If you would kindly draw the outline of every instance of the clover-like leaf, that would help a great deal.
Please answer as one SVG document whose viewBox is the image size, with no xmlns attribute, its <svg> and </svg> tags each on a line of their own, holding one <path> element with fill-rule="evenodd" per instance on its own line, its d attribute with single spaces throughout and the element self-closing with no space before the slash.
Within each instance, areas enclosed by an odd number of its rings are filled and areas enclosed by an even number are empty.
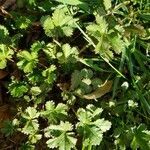
<svg viewBox="0 0 150 150">
<path fill-rule="evenodd" d="M 81 81 L 82 77 L 80 73 L 80 71 L 76 70 L 72 73 L 71 78 L 71 85 L 70 89 L 73 90 L 77 88 L 80 84 L 82 80 Z"/>
</svg>

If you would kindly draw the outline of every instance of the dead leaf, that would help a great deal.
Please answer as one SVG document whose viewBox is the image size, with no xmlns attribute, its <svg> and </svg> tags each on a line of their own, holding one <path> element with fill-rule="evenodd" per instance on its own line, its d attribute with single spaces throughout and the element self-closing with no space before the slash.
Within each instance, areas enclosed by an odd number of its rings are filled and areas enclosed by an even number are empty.
<svg viewBox="0 0 150 150">
<path fill-rule="evenodd" d="M 70 87 L 70 84 L 68 83 L 58 83 L 57 85 L 60 89 L 60 90 L 64 91 L 68 91 Z"/>
<path fill-rule="evenodd" d="M 93 92 L 89 94 L 81 96 L 83 97 L 81 98 L 88 99 L 96 99 L 101 97 L 111 91 L 113 82 L 112 80 L 108 81 L 107 81 L 97 89 Z"/>
<path fill-rule="evenodd" d="M 8 74 L 8 72 L 3 70 L 0 70 L 0 79 L 1 79 L 5 78 Z"/>
<path fill-rule="evenodd" d="M 16 0 L 5 0 L 5 1 L 2 5 L 3 8 L 6 9 L 12 6 L 16 3 Z"/>
<path fill-rule="evenodd" d="M 10 111 L 10 106 L 8 105 L 2 105 L 4 106 L 0 106 L 0 129 L 2 126 L 4 121 L 7 120 L 8 120 L 12 117 Z"/>
<path fill-rule="evenodd" d="M 8 17 L 12 18 L 12 15 L 4 9 L 5 8 L 1 6 L 0 9 L 0 15 L 4 16 L 5 18 L 5 16 Z"/>
<path fill-rule="evenodd" d="M 5 2 L 7 0 L 0 0 L 0 6 L 2 6 Z"/>
<path fill-rule="evenodd" d="M 39 22 L 34 22 L 31 24 L 35 27 L 40 27 L 41 25 L 42 24 L 38 21 Z"/>
</svg>

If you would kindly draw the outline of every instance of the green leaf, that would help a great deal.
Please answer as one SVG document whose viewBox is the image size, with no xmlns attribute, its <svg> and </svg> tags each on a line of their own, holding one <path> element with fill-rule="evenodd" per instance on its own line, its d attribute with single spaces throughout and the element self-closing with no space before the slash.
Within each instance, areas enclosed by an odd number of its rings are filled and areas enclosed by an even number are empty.
<svg viewBox="0 0 150 150">
<path fill-rule="evenodd" d="M 43 83 L 44 79 L 44 77 L 42 75 L 41 70 L 35 70 L 31 73 L 27 74 L 27 77 L 30 83 L 35 84 L 39 83 Z"/>
<path fill-rule="evenodd" d="M 95 53 L 100 55 L 108 60 L 114 58 L 113 52 L 116 52 L 114 53 L 119 54 L 125 50 L 125 44 L 121 37 L 119 33 L 117 35 L 117 31 L 112 29 L 108 30 L 109 28 L 108 24 L 103 16 L 96 15 L 96 22 L 94 25 L 93 23 L 86 28 L 89 35 L 90 35 L 97 40 L 97 43 L 95 49 Z"/>
<path fill-rule="evenodd" d="M 34 144 L 38 142 L 36 141 L 39 141 L 42 137 L 42 135 L 40 134 L 33 134 L 29 135 L 29 138 L 28 138 L 31 143 Z"/>
<path fill-rule="evenodd" d="M 0 69 L 2 69 L 6 68 L 7 64 L 7 60 L 11 59 L 13 54 L 14 54 L 13 50 L 10 49 L 10 48 L 3 44 L 0 44 Z"/>
<path fill-rule="evenodd" d="M 27 109 L 26 109 L 24 114 L 22 114 L 22 117 L 28 120 L 31 120 L 39 117 L 39 115 L 40 115 L 34 107 L 27 107 Z"/>
<path fill-rule="evenodd" d="M 109 43 L 108 44 L 108 40 L 104 37 L 100 38 L 99 37 L 99 41 L 96 47 L 96 51 L 95 49 L 96 53 L 98 53 L 105 58 L 107 58 L 109 60 L 113 58 L 114 56 L 113 52 L 110 50 L 111 47 Z"/>
<path fill-rule="evenodd" d="M 114 36 L 109 35 L 111 36 L 109 37 L 108 38 L 110 42 L 112 47 L 116 54 L 119 54 L 125 50 L 125 44 L 119 35 L 114 35 L 116 36 L 112 35 Z"/>
<path fill-rule="evenodd" d="M 80 73 L 80 71 L 76 70 L 72 73 L 71 78 L 71 85 L 70 89 L 73 90 L 74 90 L 80 85 L 82 77 Z"/>
<path fill-rule="evenodd" d="M 6 59 L 4 60 L 0 60 L 0 69 L 4 69 L 7 65 L 7 63 Z"/>
<path fill-rule="evenodd" d="M 74 133 L 72 131 L 72 125 L 68 122 L 60 122 L 60 124 L 58 125 L 50 125 L 47 129 L 46 127 L 45 133 L 46 137 L 50 137 L 48 136 L 52 137 L 46 142 L 49 148 L 58 148 L 60 150 L 70 150 L 75 147 L 77 140 L 78 139 L 74 138 Z"/>
<path fill-rule="evenodd" d="M 149 13 L 144 13 L 140 14 L 140 17 L 145 20 L 148 21 L 150 21 L 150 13 L 148 12 Z"/>
<path fill-rule="evenodd" d="M 102 35 L 107 33 L 108 29 L 108 25 L 104 17 L 97 15 L 96 16 L 96 24 L 92 23 L 92 24 L 86 27 L 87 30 L 89 34 L 93 36 L 94 37 L 98 37 Z"/>
<path fill-rule="evenodd" d="M 80 95 L 91 92 L 92 90 L 91 84 L 92 80 L 91 79 L 93 76 L 93 71 L 90 69 L 84 69 L 86 68 L 82 69 L 81 71 L 75 70 L 72 75 L 71 80 L 71 85 L 70 89 L 73 90 L 75 90 L 75 93 L 78 95 Z"/>
<path fill-rule="evenodd" d="M 33 135 L 39 130 L 39 126 L 37 118 L 38 118 L 40 114 L 41 113 L 37 112 L 36 108 L 32 107 L 29 106 L 29 108 L 28 106 L 24 113 L 23 112 L 21 116 L 26 120 L 26 122 L 24 126 L 21 130 L 21 132 L 23 132 L 25 134 L 29 135 Z"/>
<path fill-rule="evenodd" d="M 10 92 L 13 97 L 22 97 L 28 90 L 27 86 L 23 85 L 22 85 L 18 84 L 20 85 L 15 85 L 15 87 L 13 88 L 10 87 Z"/>
<path fill-rule="evenodd" d="M 97 43 L 95 49 L 95 53 L 98 54 L 99 54 L 105 58 L 107 58 L 109 60 L 113 58 L 113 53 L 110 49 L 111 47 L 110 43 L 109 43 L 107 38 L 108 34 L 108 24 L 105 19 L 104 17 L 97 15 L 96 16 L 96 24 L 92 24 L 88 26 L 87 26 L 86 30 L 87 29 L 88 34 L 95 38 L 97 41 Z"/>
<path fill-rule="evenodd" d="M 59 103 L 56 107 L 53 101 L 49 101 L 47 102 L 46 102 L 45 106 L 46 110 L 41 112 L 42 117 L 46 118 L 51 123 L 56 123 L 60 121 L 60 120 L 64 120 L 65 119 L 67 115 L 68 108 L 65 104 Z"/>
<path fill-rule="evenodd" d="M 17 16 L 19 17 L 15 18 L 15 23 L 17 28 L 20 29 L 27 29 L 31 23 L 32 23 L 30 19 L 24 16 Z"/>
<path fill-rule="evenodd" d="M 42 72 L 42 76 L 46 78 L 45 81 L 45 82 L 49 84 L 53 84 L 53 83 L 56 79 L 57 77 L 55 72 L 56 68 L 56 66 L 55 65 L 51 65 L 51 66 Z"/>
<path fill-rule="evenodd" d="M 60 64 L 66 63 L 64 64 L 69 63 L 75 63 L 77 60 L 78 54 L 79 54 L 77 49 L 74 47 L 71 48 L 69 44 L 64 44 L 62 47 L 62 52 L 58 52 L 57 54 L 57 58 Z"/>
<path fill-rule="evenodd" d="M 20 60 L 17 64 L 17 66 L 21 69 L 26 73 L 33 72 L 33 69 L 37 67 L 36 66 L 38 62 L 38 53 L 37 52 L 33 52 L 29 53 L 28 51 L 21 51 L 21 52 L 17 54 L 17 56 Z"/>
<path fill-rule="evenodd" d="M 42 92 L 40 88 L 36 86 L 37 87 L 32 87 L 31 90 L 32 95 L 38 96 L 36 95 L 38 95 Z"/>
<path fill-rule="evenodd" d="M 43 50 L 50 60 L 57 58 L 56 57 L 56 45 L 52 44 L 54 43 L 50 43 L 48 44 L 47 44 Z"/>
<path fill-rule="evenodd" d="M 8 88 L 10 93 L 13 97 L 18 97 L 19 98 L 23 96 L 24 94 L 28 92 L 28 88 L 27 84 L 23 83 L 25 82 L 20 82 L 16 80 L 12 80 L 12 81 L 11 85 L 10 83 Z"/>
<path fill-rule="evenodd" d="M 135 127 L 133 128 L 133 132 L 134 136 L 133 139 L 131 143 L 131 148 L 134 150 L 135 150 L 140 147 L 142 150 L 148 149 L 149 150 L 150 148 L 150 143 L 149 145 L 150 137 L 150 131 L 146 130 L 144 126 L 142 124 L 137 127 Z"/>
<path fill-rule="evenodd" d="M 20 150 L 35 150 L 35 146 L 30 144 L 28 142 L 26 143 L 21 145 Z"/>
<path fill-rule="evenodd" d="M 3 134 L 4 132 L 5 136 L 8 136 L 13 135 L 14 131 L 15 131 L 15 127 L 12 121 L 7 120 L 3 122 L 3 126 L 4 126 L 1 130 Z"/>
<path fill-rule="evenodd" d="M 90 147 L 89 148 L 95 145 L 100 145 L 101 142 L 103 137 L 103 133 L 110 129 L 111 125 L 111 123 L 110 122 L 103 119 L 99 119 L 100 113 L 101 115 L 102 110 L 101 108 L 97 108 L 93 105 L 89 105 L 85 108 L 87 109 L 79 108 L 77 112 L 77 116 L 79 121 L 76 126 L 77 130 L 79 134 L 79 135 L 83 137 L 82 140 L 84 148 L 86 147 Z"/>
<path fill-rule="evenodd" d="M 35 118 L 34 120 L 30 120 L 26 122 L 25 126 L 21 129 L 21 132 L 27 135 L 32 135 L 36 133 L 39 129 L 39 125 L 37 120 Z"/>
<path fill-rule="evenodd" d="M 61 95 L 64 101 L 67 101 L 67 103 L 69 106 L 73 106 L 75 104 L 76 100 L 76 98 L 72 92 L 64 91 L 61 93 Z"/>
<path fill-rule="evenodd" d="M 38 42 L 33 43 L 31 47 L 31 51 L 34 52 L 40 52 L 38 51 L 42 49 L 43 47 L 44 49 L 45 43 L 43 42 L 36 41 Z"/>
<path fill-rule="evenodd" d="M 99 119 L 95 121 L 95 126 L 96 124 L 99 128 L 100 126 L 101 131 L 104 132 L 108 131 L 109 130 L 111 126 L 111 122 L 110 122 L 106 120 L 104 120 L 104 117 L 103 119 Z"/>
<path fill-rule="evenodd" d="M 106 10 L 110 9 L 112 4 L 111 5 L 111 0 L 103 0 L 103 4 L 104 4 Z"/>
<path fill-rule="evenodd" d="M 73 32 L 73 30 L 75 27 L 74 23 L 74 19 L 68 14 L 67 13 L 67 9 L 56 9 L 52 15 L 52 17 L 50 16 L 45 16 L 41 18 L 41 22 L 43 27 L 45 31 L 45 34 L 50 37 L 56 37 L 71 36 Z"/>
<path fill-rule="evenodd" d="M 91 69 L 87 69 L 85 68 L 83 69 L 82 69 L 80 73 L 82 77 L 83 78 L 87 78 L 91 79 L 93 76 L 93 71 Z"/>
<path fill-rule="evenodd" d="M 98 88 L 98 86 L 99 88 L 101 84 L 102 86 L 102 82 L 103 83 L 101 79 L 97 78 L 94 78 L 92 81 L 92 83 L 94 90 Z"/>
<path fill-rule="evenodd" d="M 90 58 L 84 58 L 86 59 L 81 58 L 79 59 L 78 60 L 78 61 L 87 66 L 96 71 L 98 71 L 103 72 L 101 71 L 106 72 L 112 72 L 110 71 L 107 70 L 107 71 L 101 68 L 101 66 L 100 68 L 98 64 L 94 63 L 94 61 Z"/>
</svg>

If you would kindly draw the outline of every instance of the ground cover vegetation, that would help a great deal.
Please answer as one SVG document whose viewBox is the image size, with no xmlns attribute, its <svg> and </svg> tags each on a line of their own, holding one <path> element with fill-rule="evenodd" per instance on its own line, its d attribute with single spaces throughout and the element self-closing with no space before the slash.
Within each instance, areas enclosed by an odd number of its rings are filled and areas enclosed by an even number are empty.
<svg viewBox="0 0 150 150">
<path fill-rule="evenodd" d="M 150 43 L 150 4 L 149 0 L 45 0 L 0 0 L 0 149 L 38 150 L 54 149 L 61 150 L 150 150 Z"/>
</svg>

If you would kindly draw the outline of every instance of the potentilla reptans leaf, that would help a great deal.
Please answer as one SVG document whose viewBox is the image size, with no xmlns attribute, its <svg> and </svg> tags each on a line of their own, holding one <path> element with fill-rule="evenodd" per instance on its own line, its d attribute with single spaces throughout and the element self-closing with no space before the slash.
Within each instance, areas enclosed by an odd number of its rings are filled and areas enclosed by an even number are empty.
<svg viewBox="0 0 150 150">
<path fill-rule="evenodd" d="M 23 128 L 21 129 L 21 133 L 22 132 L 27 135 L 33 136 L 37 131 L 38 133 L 39 128 L 39 124 L 37 118 L 38 118 L 40 114 L 41 113 L 37 112 L 36 108 L 32 107 L 29 106 L 29 108 L 28 106 L 24 113 L 22 113 L 22 116 L 25 120 L 25 124 Z"/>
<path fill-rule="evenodd" d="M 56 56 L 60 64 L 73 63 L 75 63 L 77 60 L 79 52 L 78 52 L 77 48 L 73 47 L 72 47 L 68 44 L 64 44 L 63 46 L 62 44 L 62 48 L 61 52 L 58 52 Z"/>
<path fill-rule="evenodd" d="M 0 69 L 2 69 L 6 68 L 7 64 L 7 61 L 12 58 L 12 56 L 14 53 L 14 51 L 4 44 L 0 44 Z"/>
<path fill-rule="evenodd" d="M 12 79 L 12 83 L 8 85 L 10 86 L 8 87 L 10 94 L 14 97 L 20 98 L 21 97 L 26 93 L 27 93 L 29 89 L 28 90 L 28 85 L 24 82 L 20 82 L 16 80 Z"/>
<path fill-rule="evenodd" d="M 82 140 L 84 148 L 87 147 L 87 148 L 91 147 L 95 145 L 99 145 L 101 142 L 103 138 L 103 133 L 110 129 L 111 125 L 111 122 L 108 121 L 103 119 L 100 119 L 100 115 L 103 109 L 95 107 L 95 106 L 91 104 L 87 106 L 86 109 L 80 108 L 78 109 L 77 114 L 79 122 L 76 124 L 76 128 L 79 134 L 83 136 Z"/>
<path fill-rule="evenodd" d="M 104 4 L 106 10 L 110 9 L 112 5 L 111 0 L 103 0 L 103 4 Z"/>
<path fill-rule="evenodd" d="M 66 9 L 65 8 L 63 9 L 57 9 L 53 12 L 52 17 L 50 16 L 45 16 L 41 18 L 41 22 L 43 27 L 45 31 L 45 34 L 50 37 L 56 37 L 71 36 L 73 33 L 73 29 L 75 28 L 74 19 L 68 14 Z"/>
<path fill-rule="evenodd" d="M 46 127 L 45 133 L 48 137 L 50 136 L 51 138 L 46 142 L 49 148 L 58 148 L 60 150 L 70 150 L 75 147 L 77 140 L 74 136 L 74 132 L 72 131 L 73 129 L 72 124 L 68 122 L 63 122 L 61 121 L 59 125 L 50 125 L 47 129 Z"/>
<path fill-rule="evenodd" d="M 51 65 L 50 67 L 45 70 L 43 70 L 42 75 L 45 79 L 45 82 L 49 84 L 53 84 L 53 83 L 56 79 L 57 77 L 55 71 L 56 73 L 56 66 L 55 65 Z"/>
<path fill-rule="evenodd" d="M 38 53 L 36 52 L 31 52 L 31 53 L 27 51 L 23 50 L 25 51 L 21 51 L 21 52 L 17 54 L 18 59 L 19 57 L 19 63 L 18 61 L 17 66 L 21 69 L 26 73 L 29 73 L 33 71 L 33 70 L 36 66 L 38 62 Z"/>
<path fill-rule="evenodd" d="M 23 118 L 28 119 L 29 120 L 34 119 L 39 117 L 39 113 L 37 111 L 34 107 L 27 107 L 27 109 L 26 109 L 24 114 L 22 114 Z"/>
<path fill-rule="evenodd" d="M 145 126 L 142 124 L 137 127 L 132 128 L 133 139 L 131 143 L 131 148 L 135 149 L 140 148 L 144 150 L 145 149 L 150 149 L 150 142 L 149 144 L 150 138 L 150 131 L 146 130 Z"/>
<path fill-rule="evenodd" d="M 66 118 L 68 109 L 67 105 L 60 103 L 56 106 L 55 107 L 55 103 L 52 101 L 47 101 L 45 105 L 46 110 L 41 112 L 41 116 L 47 119 L 49 119 L 47 120 L 51 123 L 56 123 L 60 121 L 58 120 L 64 120 Z"/>
</svg>

